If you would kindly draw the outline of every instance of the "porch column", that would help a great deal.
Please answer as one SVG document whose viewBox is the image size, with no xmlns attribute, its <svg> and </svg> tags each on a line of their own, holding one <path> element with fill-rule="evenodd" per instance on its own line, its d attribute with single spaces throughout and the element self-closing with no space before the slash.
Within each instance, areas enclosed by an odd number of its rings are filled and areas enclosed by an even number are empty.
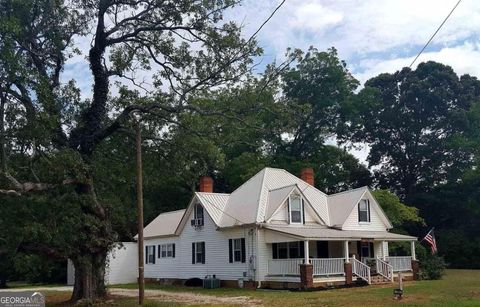
<svg viewBox="0 0 480 307">
<path fill-rule="evenodd" d="M 387 255 L 388 251 L 388 246 L 386 241 L 382 241 L 382 249 L 383 261 L 386 261 L 386 257 L 389 255 Z"/>
<path fill-rule="evenodd" d="M 411 241 L 411 254 L 412 260 L 418 260 L 416 259 L 415 246 L 415 241 Z"/>
<path fill-rule="evenodd" d="M 309 264 L 310 263 L 309 248 L 309 242 L 310 241 L 306 240 L 304 242 L 304 262 L 305 264 Z"/>
<path fill-rule="evenodd" d="M 351 262 L 349 260 L 349 241 L 344 241 L 344 254 L 345 262 L 347 263 Z"/>
</svg>

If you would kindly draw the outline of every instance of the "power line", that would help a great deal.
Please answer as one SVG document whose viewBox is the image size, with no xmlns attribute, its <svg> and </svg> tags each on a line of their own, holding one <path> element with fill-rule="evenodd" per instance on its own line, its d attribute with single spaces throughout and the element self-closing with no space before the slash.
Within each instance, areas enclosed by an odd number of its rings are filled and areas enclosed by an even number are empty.
<svg viewBox="0 0 480 307">
<path fill-rule="evenodd" d="M 424 46 L 409 66 L 410 69 L 416 61 L 436 35 L 448 19 L 449 18 L 460 3 L 463 0 L 459 0 L 446 17 L 437 29 Z"/>
</svg>

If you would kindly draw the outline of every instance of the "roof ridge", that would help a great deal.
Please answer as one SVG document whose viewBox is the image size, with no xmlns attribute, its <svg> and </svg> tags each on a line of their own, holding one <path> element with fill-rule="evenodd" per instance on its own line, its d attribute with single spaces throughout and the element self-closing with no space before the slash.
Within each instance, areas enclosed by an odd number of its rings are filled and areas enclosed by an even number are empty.
<svg viewBox="0 0 480 307">
<path fill-rule="evenodd" d="M 199 194 L 202 195 L 206 194 L 221 195 L 226 195 L 228 196 L 232 194 L 228 193 L 224 193 L 210 192 L 209 192 L 194 192 Z"/>
<path fill-rule="evenodd" d="M 363 186 L 361 187 L 360 187 L 353 189 L 348 190 L 336 193 L 328 195 L 327 195 L 328 197 L 335 196 L 342 194 L 351 192 L 362 189 L 364 188 L 369 189 L 368 186 Z"/>
<path fill-rule="evenodd" d="M 255 177 L 259 174 L 266 169 L 268 168 L 266 167 L 262 169 L 256 173 L 252 176 L 246 181 L 238 187 L 231 193 L 229 194 L 233 194 L 238 190 L 245 185 Z M 263 184 L 263 180 L 262 178 L 262 182 Z"/>
<path fill-rule="evenodd" d="M 283 189 L 290 187 L 297 186 L 298 188 L 298 184 L 297 183 L 293 183 L 295 184 L 292 184 L 285 186 L 273 189 L 269 189 L 268 192 L 271 192 Z"/>
<path fill-rule="evenodd" d="M 169 214 L 181 211 L 185 211 L 186 209 L 185 207 L 184 209 L 180 209 L 171 211 L 163 212 L 157 215 L 159 215 Z"/>
</svg>

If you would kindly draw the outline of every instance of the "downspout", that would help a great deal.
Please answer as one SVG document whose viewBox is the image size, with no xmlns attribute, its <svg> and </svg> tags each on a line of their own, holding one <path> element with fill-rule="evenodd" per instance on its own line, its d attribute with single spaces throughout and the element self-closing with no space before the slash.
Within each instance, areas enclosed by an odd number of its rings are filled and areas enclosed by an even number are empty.
<svg viewBox="0 0 480 307">
<path fill-rule="evenodd" d="M 259 237 L 259 226 L 257 225 L 255 229 L 256 229 L 256 251 L 255 268 L 255 272 L 257 283 L 257 289 L 260 289 L 261 287 L 261 281 L 259 277 Z"/>
</svg>

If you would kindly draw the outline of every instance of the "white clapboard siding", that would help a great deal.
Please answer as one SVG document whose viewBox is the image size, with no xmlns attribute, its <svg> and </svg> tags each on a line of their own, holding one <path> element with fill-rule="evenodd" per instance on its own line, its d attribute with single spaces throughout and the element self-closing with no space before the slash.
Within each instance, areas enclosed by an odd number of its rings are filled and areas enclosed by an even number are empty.
<svg viewBox="0 0 480 307">
<path fill-rule="evenodd" d="M 169 243 L 176 243 L 176 258 L 159 259 L 157 254 L 156 264 L 145 264 L 145 276 L 151 278 L 178 278 L 182 279 L 195 278 L 203 278 L 208 275 L 214 275 L 223 280 L 236 280 L 244 277 L 244 271 L 248 278 L 254 271 L 250 269 L 249 262 L 253 252 L 252 247 L 255 231 L 249 228 L 237 227 L 218 230 L 205 210 L 205 217 L 204 226 L 200 228 L 195 228 L 191 226 L 189 221 L 193 218 L 193 211 L 187 223 L 178 237 L 145 240 L 145 245 L 155 245 Z M 237 238 L 245 238 L 246 252 L 246 263 L 238 262 L 229 263 L 229 239 L 235 239 Z M 206 253 L 205 264 L 192 264 L 192 242 L 205 242 L 205 247 Z"/>
<path fill-rule="evenodd" d="M 273 258 L 272 257 L 272 244 L 267 244 L 265 240 L 266 236 L 265 233 L 267 232 L 263 229 L 259 229 L 258 232 L 258 276 L 257 276 L 259 280 L 265 280 L 265 277 L 268 273 L 268 260 Z"/>
<path fill-rule="evenodd" d="M 105 283 L 109 285 L 118 284 L 134 283 L 137 282 L 138 272 L 138 250 L 136 242 L 122 242 L 122 246 L 116 247 L 108 254 L 106 271 L 105 274 Z M 67 268 L 67 285 L 73 285 L 75 278 L 75 270 L 72 262 L 68 259 Z"/>
<path fill-rule="evenodd" d="M 372 231 L 384 231 L 387 229 L 387 225 L 383 221 L 379 215 L 383 213 L 377 211 L 376 206 L 373 205 L 374 199 L 370 197 L 369 193 L 367 193 L 363 196 L 370 199 L 370 223 L 360 223 L 358 220 L 358 204 L 356 204 L 352 211 L 346 220 L 342 228 L 344 230 L 351 230 Z"/>
<path fill-rule="evenodd" d="M 284 222 L 288 223 L 289 220 L 288 203 L 286 200 L 281 206 L 278 211 L 274 212 L 276 213 L 272 215 L 271 221 L 272 223 L 279 222 Z M 305 209 L 304 215 L 305 217 L 305 222 L 308 223 L 316 223 L 323 224 L 316 213 L 315 213 L 313 209 L 307 202 L 304 203 Z"/>
</svg>

